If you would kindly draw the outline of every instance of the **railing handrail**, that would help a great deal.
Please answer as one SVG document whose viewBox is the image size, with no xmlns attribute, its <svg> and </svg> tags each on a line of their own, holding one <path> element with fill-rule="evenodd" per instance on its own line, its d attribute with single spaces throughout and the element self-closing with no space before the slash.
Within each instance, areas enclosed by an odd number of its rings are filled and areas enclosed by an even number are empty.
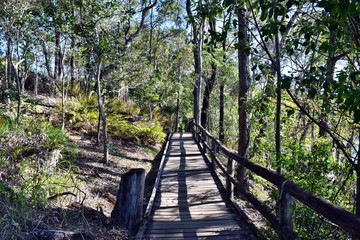
<svg viewBox="0 0 360 240">
<path fill-rule="evenodd" d="M 234 151 L 225 146 L 217 139 L 213 136 L 200 125 L 193 122 L 194 126 L 200 129 L 201 133 L 214 141 L 217 149 L 222 151 L 223 154 L 228 157 L 233 159 L 244 166 L 248 169 L 275 185 L 283 191 L 289 194 L 321 215 L 336 224 L 341 228 L 356 237 L 360 237 L 360 217 L 355 215 L 323 198 L 298 185 L 273 171 L 260 166 L 239 155 Z M 242 187 L 239 182 L 225 171 L 222 165 L 221 169 L 229 180 L 238 187 Z M 281 232 L 281 226 L 273 226 L 276 230 Z M 209 145 L 205 146 L 211 151 L 212 151 L 211 147 Z M 192 128 L 194 133 L 198 134 L 195 128 Z M 246 192 L 243 188 L 242 190 Z"/>
</svg>

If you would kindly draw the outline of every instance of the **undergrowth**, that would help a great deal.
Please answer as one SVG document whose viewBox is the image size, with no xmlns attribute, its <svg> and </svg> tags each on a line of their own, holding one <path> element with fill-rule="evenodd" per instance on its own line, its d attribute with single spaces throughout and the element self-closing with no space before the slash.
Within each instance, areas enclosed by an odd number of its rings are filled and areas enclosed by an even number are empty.
<svg viewBox="0 0 360 240">
<path fill-rule="evenodd" d="M 75 149 L 70 143 L 69 139 L 61 129 L 42 117 L 34 118 L 25 118 L 17 125 L 15 118 L 10 115 L 0 111 L 0 206 L 0 239 L 13 239 L 20 238 L 37 224 L 33 213 L 35 208 L 43 208 L 50 204 L 49 200 L 64 192 L 71 192 L 71 196 L 55 198 L 59 204 L 69 204 L 70 201 L 75 201 L 69 197 L 80 196 L 79 187 L 83 183 L 75 178 L 72 162 L 75 156 Z"/>
<path fill-rule="evenodd" d="M 113 137 L 135 142 L 139 144 L 145 143 L 152 144 L 163 141 L 166 135 L 164 132 L 163 126 L 167 120 L 160 112 L 154 112 L 152 121 L 149 120 L 149 116 L 141 112 L 141 107 L 130 101 L 124 101 L 117 99 L 111 99 L 106 101 L 105 106 L 105 110 L 107 117 L 109 134 Z M 76 97 L 72 97 L 68 102 L 66 108 L 66 120 L 71 128 L 93 136 L 97 131 L 98 118 L 99 118 L 97 98 L 96 93 L 92 92 L 88 95 L 81 95 Z"/>
</svg>

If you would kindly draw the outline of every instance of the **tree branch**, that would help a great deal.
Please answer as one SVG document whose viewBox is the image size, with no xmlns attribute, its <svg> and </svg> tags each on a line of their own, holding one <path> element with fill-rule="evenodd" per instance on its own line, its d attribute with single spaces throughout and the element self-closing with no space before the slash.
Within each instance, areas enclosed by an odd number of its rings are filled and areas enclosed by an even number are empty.
<svg viewBox="0 0 360 240">
<path fill-rule="evenodd" d="M 140 25 L 138 27 L 137 31 L 129 36 L 129 38 L 127 38 L 125 43 L 125 47 L 124 51 L 126 51 L 130 46 L 132 42 L 139 34 L 143 27 L 145 20 L 147 14 L 149 10 L 153 8 L 156 5 L 157 1 L 158 0 L 156 0 L 148 6 L 143 9 L 142 11 L 142 15 Z"/>
</svg>

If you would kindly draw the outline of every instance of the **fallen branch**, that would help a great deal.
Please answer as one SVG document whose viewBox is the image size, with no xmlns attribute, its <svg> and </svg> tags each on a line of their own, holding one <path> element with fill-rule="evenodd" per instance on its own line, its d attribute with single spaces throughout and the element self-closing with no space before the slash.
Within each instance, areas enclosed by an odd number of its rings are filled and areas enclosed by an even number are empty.
<svg viewBox="0 0 360 240">
<path fill-rule="evenodd" d="M 108 199 L 111 203 L 116 204 L 116 200 L 107 193 L 103 195 L 103 197 Z"/>
<path fill-rule="evenodd" d="M 33 230 L 39 235 L 40 239 L 45 240 L 56 240 L 73 239 L 92 240 L 96 239 L 91 234 L 85 233 L 76 232 L 57 230 L 53 230 L 39 229 L 37 228 Z"/>
<path fill-rule="evenodd" d="M 69 192 L 65 192 L 53 195 L 47 198 L 48 200 L 52 200 L 57 198 L 58 197 L 66 195 L 71 195 L 75 197 L 76 197 L 76 194 L 73 193 L 68 191 Z"/>
</svg>

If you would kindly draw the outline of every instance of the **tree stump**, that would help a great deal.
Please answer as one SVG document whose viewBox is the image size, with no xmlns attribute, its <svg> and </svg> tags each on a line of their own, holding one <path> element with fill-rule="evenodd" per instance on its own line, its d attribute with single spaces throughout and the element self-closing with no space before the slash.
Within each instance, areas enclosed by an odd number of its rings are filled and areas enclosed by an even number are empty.
<svg viewBox="0 0 360 240">
<path fill-rule="evenodd" d="M 126 173 L 122 176 L 119 188 L 117 195 L 117 200 L 111 215 L 115 223 L 115 224 L 124 226 L 131 232 L 135 232 L 142 218 L 143 206 L 144 187 L 145 181 L 145 169 L 133 169 Z"/>
</svg>

